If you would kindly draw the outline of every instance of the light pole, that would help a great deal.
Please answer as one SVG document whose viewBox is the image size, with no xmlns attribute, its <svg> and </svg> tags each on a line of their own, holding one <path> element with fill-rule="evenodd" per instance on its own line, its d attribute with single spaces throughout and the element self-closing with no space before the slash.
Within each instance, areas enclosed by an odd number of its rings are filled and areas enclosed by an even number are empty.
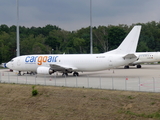
<svg viewBox="0 0 160 120">
<path fill-rule="evenodd" d="M 94 53 L 93 52 L 93 46 L 92 33 L 92 0 L 90 0 L 90 54 Z"/>
<path fill-rule="evenodd" d="M 19 0 L 17 0 L 17 48 L 16 53 L 17 51 L 17 56 L 20 56 L 20 51 L 19 38 Z"/>
</svg>

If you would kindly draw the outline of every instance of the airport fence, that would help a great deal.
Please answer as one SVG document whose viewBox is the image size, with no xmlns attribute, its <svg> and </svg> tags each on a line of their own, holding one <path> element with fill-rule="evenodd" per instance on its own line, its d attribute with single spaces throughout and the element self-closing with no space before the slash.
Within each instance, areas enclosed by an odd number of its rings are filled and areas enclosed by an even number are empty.
<svg viewBox="0 0 160 120">
<path fill-rule="evenodd" d="M 110 76 L 112 77 L 96 76 L 91 76 L 87 75 L 83 76 L 57 76 L 56 74 L 50 75 L 23 75 L 19 76 L 12 72 L 0 72 L 0 82 L 3 83 L 25 84 L 38 85 L 56 86 L 71 87 L 90 88 L 102 89 L 115 90 L 121 90 L 136 91 L 155 92 L 160 92 L 160 79 L 158 76 L 157 78 L 153 77 L 128 77 L 126 76 L 122 77 Z"/>
</svg>

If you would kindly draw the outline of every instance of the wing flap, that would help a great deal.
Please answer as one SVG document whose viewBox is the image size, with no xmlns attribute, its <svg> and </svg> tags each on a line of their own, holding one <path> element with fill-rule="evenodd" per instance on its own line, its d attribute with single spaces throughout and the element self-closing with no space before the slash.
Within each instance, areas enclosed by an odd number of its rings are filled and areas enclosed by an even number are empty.
<svg viewBox="0 0 160 120">
<path fill-rule="evenodd" d="M 72 71 L 77 69 L 75 68 L 70 66 L 62 65 L 54 64 L 50 64 L 51 69 L 55 70 L 56 71 L 67 71 L 65 70 Z"/>
</svg>

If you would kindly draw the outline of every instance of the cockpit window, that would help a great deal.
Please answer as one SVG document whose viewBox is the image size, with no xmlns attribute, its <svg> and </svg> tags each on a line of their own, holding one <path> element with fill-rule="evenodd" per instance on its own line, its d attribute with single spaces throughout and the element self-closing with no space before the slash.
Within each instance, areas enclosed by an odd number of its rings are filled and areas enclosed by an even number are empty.
<svg viewBox="0 0 160 120">
<path fill-rule="evenodd" d="M 13 59 L 9 62 L 13 62 L 14 60 Z"/>
</svg>

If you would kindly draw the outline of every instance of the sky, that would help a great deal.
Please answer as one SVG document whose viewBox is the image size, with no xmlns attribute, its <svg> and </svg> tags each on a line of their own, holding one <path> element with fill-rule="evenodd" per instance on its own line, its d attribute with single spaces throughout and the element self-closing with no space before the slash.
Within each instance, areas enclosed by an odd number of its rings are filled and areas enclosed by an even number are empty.
<svg viewBox="0 0 160 120">
<path fill-rule="evenodd" d="M 90 0 L 18 0 L 19 2 L 19 25 L 21 26 L 30 27 L 34 26 L 35 27 L 43 27 L 49 24 L 58 26 L 62 29 L 69 31 L 74 31 L 90 26 Z M 159 22 L 160 20 L 160 9 L 159 4 L 160 6 L 160 0 L 91 0 L 92 2 L 92 26 L 103 26 L 125 24 L 130 25 L 138 23 L 145 23 L 153 21 Z M 5 24 L 9 26 L 16 25 L 17 23 L 17 0 L 0 0 L 0 25 Z"/>
</svg>

